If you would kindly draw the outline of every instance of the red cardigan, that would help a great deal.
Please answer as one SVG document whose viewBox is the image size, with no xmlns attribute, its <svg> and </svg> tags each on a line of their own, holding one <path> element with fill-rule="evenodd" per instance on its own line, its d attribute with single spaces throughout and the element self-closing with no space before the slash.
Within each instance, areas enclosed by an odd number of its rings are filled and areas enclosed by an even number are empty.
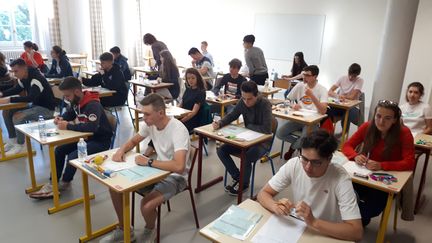
<svg viewBox="0 0 432 243">
<path fill-rule="evenodd" d="M 35 51 L 34 52 L 33 57 L 38 66 L 37 67 L 37 68 L 41 68 L 44 63 L 43 57 L 42 56 L 39 52 Z M 33 67 L 33 63 L 32 62 L 28 57 L 28 56 L 26 52 L 24 52 L 21 54 L 21 58 L 26 62 L 27 66 L 32 67 Z"/>
<path fill-rule="evenodd" d="M 384 159 L 382 155 L 384 148 L 384 140 L 380 139 L 373 149 L 371 150 L 369 158 L 372 160 L 380 162 L 383 170 L 392 171 L 400 171 L 413 170 L 415 162 L 414 155 L 414 139 L 408 127 L 401 126 L 400 138 L 398 142 L 394 147 L 391 152 L 390 158 L 387 160 Z M 342 151 L 348 158 L 348 159 L 353 160 L 358 154 L 354 149 L 363 142 L 365 138 L 370 122 L 366 122 L 359 127 L 359 128 L 353 135 L 343 146 Z"/>
</svg>

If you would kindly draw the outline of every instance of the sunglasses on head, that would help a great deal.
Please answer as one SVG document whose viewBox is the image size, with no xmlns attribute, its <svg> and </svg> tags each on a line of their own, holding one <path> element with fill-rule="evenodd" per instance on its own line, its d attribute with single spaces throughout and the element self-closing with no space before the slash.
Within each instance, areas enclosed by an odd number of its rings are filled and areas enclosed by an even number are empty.
<svg viewBox="0 0 432 243">
<path fill-rule="evenodd" d="M 398 107 L 398 103 L 396 102 L 395 102 L 388 100 L 379 100 L 378 105 L 387 107 L 392 106 Z"/>
</svg>

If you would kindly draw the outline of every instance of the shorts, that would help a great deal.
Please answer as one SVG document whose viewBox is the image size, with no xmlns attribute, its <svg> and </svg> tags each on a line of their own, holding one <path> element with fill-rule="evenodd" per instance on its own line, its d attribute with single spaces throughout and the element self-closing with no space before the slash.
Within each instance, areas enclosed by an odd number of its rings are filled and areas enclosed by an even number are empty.
<svg viewBox="0 0 432 243">
<path fill-rule="evenodd" d="M 144 187 L 137 190 L 139 192 L 144 195 L 149 193 L 153 191 L 157 191 L 161 193 L 164 197 L 164 201 L 168 200 L 175 195 L 181 192 L 186 188 L 187 184 L 187 182 L 185 178 L 181 176 L 177 175 L 170 175 L 161 181 L 155 184 Z"/>
</svg>

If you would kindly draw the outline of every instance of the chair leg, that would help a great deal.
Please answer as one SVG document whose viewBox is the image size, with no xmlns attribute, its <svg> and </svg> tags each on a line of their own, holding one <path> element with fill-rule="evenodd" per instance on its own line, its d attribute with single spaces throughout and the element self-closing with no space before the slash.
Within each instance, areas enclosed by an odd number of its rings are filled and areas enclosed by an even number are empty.
<svg viewBox="0 0 432 243">
<path fill-rule="evenodd" d="M 161 213 L 161 205 L 159 205 L 157 211 L 157 230 L 156 228 L 157 232 L 157 236 L 156 241 L 158 243 L 160 243 L 160 229 Z"/>
<path fill-rule="evenodd" d="M 271 167 L 272 171 L 272 174 L 275 175 L 275 170 L 272 158 L 270 157 L 272 156 L 267 156 L 267 158 L 270 162 Z"/>
<path fill-rule="evenodd" d="M 120 124 L 119 116 L 117 110 L 117 109 L 118 108 L 114 107 L 115 114 L 117 119 L 117 123 Z"/>
<path fill-rule="evenodd" d="M 225 168 L 224 182 L 224 189 L 227 185 L 227 174 L 228 174 L 226 169 Z"/>
<path fill-rule="evenodd" d="M 197 214 L 196 207 L 193 194 L 192 189 L 191 185 L 190 187 L 189 185 L 188 190 L 189 192 L 192 205 L 192 207 L 194 215 L 196 226 L 198 230 L 199 228 L 199 223 Z"/>
<path fill-rule="evenodd" d="M 135 202 L 135 192 L 132 192 L 131 199 L 131 224 L 133 228 L 134 226 L 134 218 L 135 208 L 134 210 Z"/>
<path fill-rule="evenodd" d="M 283 154 L 284 142 L 286 142 L 282 140 L 281 148 L 280 153 L 280 159 L 282 159 Z"/>
<path fill-rule="evenodd" d="M 206 156 L 208 157 L 208 153 L 206 144 L 204 144 L 203 148 Z"/>
<path fill-rule="evenodd" d="M 254 197 L 254 193 L 253 195 L 254 190 L 254 186 L 255 172 L 256 162 L 257 161 L 253 162 L 252 169 L 252 176 L 251 180 L 250 193 L 250 198 L 253 199 Z"/>
<path fill-rule="evenodd" d="M 166 201 L 168 212 L 172 212 L 171 211 L 170 201 L 168 200 Z"/>
</svg>

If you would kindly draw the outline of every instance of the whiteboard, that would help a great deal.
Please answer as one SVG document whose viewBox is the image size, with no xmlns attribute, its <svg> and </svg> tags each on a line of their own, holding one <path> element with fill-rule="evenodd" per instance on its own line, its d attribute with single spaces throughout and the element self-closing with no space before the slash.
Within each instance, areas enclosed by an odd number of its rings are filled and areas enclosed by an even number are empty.
<svg viewBox="0 0 432 243">
<path fill-rule="evenodd" d="M 256 40 L 254 45 L 262 49 L 266 58 L 266 59 L 283 60 L 292 61 L 295 53 L 301 50 L 304 54 L 305 60 L 308 64 L 319 64 L 321 59 L 321 54 L 325 22 L 325 15 L 286 14 L 255 14 L 255 26 L 254 33 Z"/>
</svg>

